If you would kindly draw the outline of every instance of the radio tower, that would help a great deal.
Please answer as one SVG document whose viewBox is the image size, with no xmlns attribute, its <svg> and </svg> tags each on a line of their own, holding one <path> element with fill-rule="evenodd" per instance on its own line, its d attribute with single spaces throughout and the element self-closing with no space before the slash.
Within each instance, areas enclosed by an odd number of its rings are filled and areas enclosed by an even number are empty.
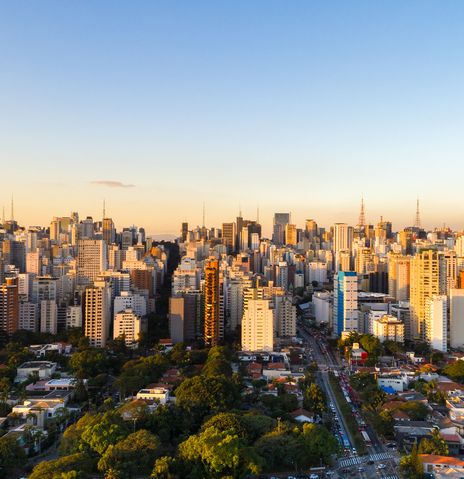
<svg viewBox="0 0 464 479">
<path fill-rule="evenodd" d="M 365 218 L 365 213 L 364 200 L 362 196 L 361 201 L 361 206 L 358 223 L 358 226 L 365 226 L 366 221 Z"/>
<path fill-rule="evenodd" d="M 421 228 L 420 211 L 419 198 L 417 198 L 416 207 L 415 221 L 414 226 L 417 228 Z"/>
</svg>

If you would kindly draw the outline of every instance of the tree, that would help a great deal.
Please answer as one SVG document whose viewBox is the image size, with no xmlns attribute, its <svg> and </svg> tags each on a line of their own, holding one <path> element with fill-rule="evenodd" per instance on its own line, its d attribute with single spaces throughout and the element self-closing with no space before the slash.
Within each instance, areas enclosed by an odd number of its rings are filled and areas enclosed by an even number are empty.
<svg viewBox="0 0 464 479">
<path fill-rule="evenodd" d="M 400 469 L 403 473 L 405 478 L 410 479 L 421 479 L 424 477 L 422 464 L 418 455 L 417 445 L 414 445 L 411 454 L 406 456 L 403 456 L 400 461 Z"/>
<path fill-rule="evenodd" d="M 193 462 L 199 467 L 204 468 L 205 474 L 203 477 L 213 477 L 219 474 L 223 477 L 229 475 L 235 478 L 243 478 L 251 474 L 258 474 L 261 469 L 261 460 L 256 454 L 252 448 L 247 446 L 243 439 L 234 434 L 231 434 L 226 431 L 219 431 L 213 427 L 209 427 L 198 434 L 191 436 L 179 446 L 179 454 L 182 459 Z"/>
<path fill-rule="evenodd" d="M 102 456 L 98 463 L 98 469 L 106 475 L 109 470 L 116 471 L 121 479 L 129 478 L 137 474 L 145 474 L 150 472 L 159 450 L 160 442 L 158 438 L 146 430 L 142 429 L 129 435 L 124 439 L 117 443 L 108 447 Z"/>
<path fill-rule="evenodd" d="M 262 436 L 274 430 L 277 424 L 277 421 L 271 417 L 260 414 L 246 414 L 241 417 L 241 422 L 247 430 L 247 436 L 252 443 Z"/>
<path fill-rule="evenodd" d="M 94 460 L 85 454 L 81 453 L 77 453 L 54 460 L 41 462 L 35 466 L 32 472 L 28 477 L 31 479 L 83 479 L 89 477 L 94 467 Z"/>
<path fill-rule="evenodd" d="M 151 479 L 175 479 L 179 476 L 174 472 L 176 468 L 176 460 L 169 456 L 164 456 L 159 458 L 155 462 L 154 467 L 151 475 Z"/>
<path fill-rule="evenodd" d="M 430 438 L 426 438 L 422 439 L 419 445 L 418 452 L 420 454 L 432 454 L 444 456 L 449 456 L 449 450 L 447 445 L 440 433 L 439 429 L 433 429 Z"/>
<path fill-rule="evenodd" d="M 8 477 L 8 474 L 11 468 L 18 466 L 18 464 L 24 464 L 26 457 L 25 453 L 22 447 L 20 447 L 16 439 L 11 437 L 0 437 L 0 477 Z"/>
<path fill-rule="evenodd" d="M 311 383 L 306 389 L 304 393 L 303 407 L 309 411 L 311 411 L 320 416 L 326 411 L 326 400 L 325 395 L 322 389 L 315 383 Z"/>
<path fill-rule="evenodd" d="M 417 401 L 408 401 L 401 405 L 399 409 L 408 414 L 411 420 L 420 421 L 426 419 L 428 414 L 428 409 L 426 405 L 421 402 Z"/>
<path fill-rule="evenodd" d="M 127 434 L 127 426 L 119 415 L 113 412 L 106 412 L 97 421 L 85 428 L 81 436 L 82 441 L 92 450 L 102 455 L 110 445 L 114 445 L 123 439 Z"/>
<path fill-rule="evenodd" d="M 335 438 L 325 427 L 314 424 L 304 424 L 300 437 L 304 448 L 306 465 L 312 466 L 319 465 L 321 460 L 322 462 L 329 463 L 331 455 L 337 452 L 338 448 L 338 444 Z"/>
<path fill-rule="evenodd" d="M 305 452 L 301 441 L 290 432 L 286 431 L 278 431 L 276 430 L 261 437 L 255 444 L 255 451 L 264 459 L 265 469 L 269 471 L 273 471 L 277 469 L 292 470 L 296 470 L 304 465 L 305 459 Z"/>
<path fill-rule="evenodd" d="M 232 375 L 232 369 L 230 365 L 229 361 L 222 358 L 213 358 L 215 359 L 208 360 L 202 371 L 202 374 L 212 377 L 219 376 L 223 375 L 230 378 Z"/>
<path fill-rule="evenodd" d="M 198 419 L 201 419 L 211 412 L 218 412 L 226 410 L 238 405 L 239 400 L 239 395 L 236 386 L 228 379 L 223 376 L 217 377 L 209 377 L 201 375 L 185 379 L 175 391 L 177 404 Z"/>
<path fill-rule="evenodd" d="M 457 360 L 449 364 L 443 369 L 443 373 L 449 377 L 454 380 L 460 381 L 464 381 L 464 361 L 462 360 Z"/>
<path fill-rule="evenodd" d="M 89 378 L 97 376 L 100 373 L 108 372 L 108 359 L 105 349 L 89 348 L 74 353 L 69 361 L 69 365 L 71 369 L 78 378 L 81 379 Z"/>
<path fill-rule="evenodd" d="M 242 419 L 240 415 L 233 413 L 228 413 L 224 412 L 215 415 L 205 422 L 202 426 L 202 430 L 205 430 L 211 427 L 215 428 L 218 431 L 224 431 L 229 433 L 234 434 L 243 439 L 247 439 L 248 435 L 248 432 L 242 421 Z"/>
</svg>

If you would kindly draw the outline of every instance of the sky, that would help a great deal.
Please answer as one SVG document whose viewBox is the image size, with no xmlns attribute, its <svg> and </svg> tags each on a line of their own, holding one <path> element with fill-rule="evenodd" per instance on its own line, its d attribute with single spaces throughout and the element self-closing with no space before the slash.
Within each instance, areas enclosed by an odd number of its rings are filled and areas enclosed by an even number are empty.
<svg viewBox="0 0 464 479">
<path fill-rule="evenodd" d="M 74 211 L 100 219 L 105 198 L 107 215 L 113 217 L 118 229 L 135 223 L 153 234 L 177 233 L 186 219 L 192 227 L 202 223 L 202 206 L 205 202 L 207 226 L 233 220 L 241 207 L 244 217 L 255 220 L 258 206 L 265 233 L 270 231 L 273 211 L 290 211 L 294 222 L 301 225 L 306 217 L 326 226 L 339 221 L 357 223 L 360 200 L 364 195 L 367 220 L 376 223 L 382 214 L 397 229 L 413 223 L 417 196 L 421 202 L 421 220 L 425 227 L 445 224 L 464 229 L 464 204 L 461 200 L 464 174 L 464 4 L 461 0 L 438 1 L 307 0 L 165 1 L 51 1 L 29 2 L 0 0 L 0 205 L 5 204 L 7 218 L 13 193 L 16 219 L 23 225 L 48 224 L 53 216 L 67 215 Z"/>
</svg>

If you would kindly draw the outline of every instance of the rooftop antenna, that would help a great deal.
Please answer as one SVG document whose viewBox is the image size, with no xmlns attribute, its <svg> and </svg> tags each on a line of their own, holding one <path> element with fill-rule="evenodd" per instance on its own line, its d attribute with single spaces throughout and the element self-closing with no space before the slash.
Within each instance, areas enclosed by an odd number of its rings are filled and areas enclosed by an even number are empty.
<svg viewBox="0 0 464 479">
<path fill-rule="evenodd" d="M 417 228 L 421 228 L 420 211 L 420 207 L 419 198 L 417 198 L 416 205 L 415 224 L 413 225 Z"/>
<path fill-rule="evenodd" d="M 202 226 L 205 227 L 205 202 L 203 202 L 203 207 L 202 222 Z"/>
<path fill-rule="evenodd" d="M 365 213 L 364 200 L 362 195 L 361 200 L 361 206 L 358 223 L 358 226 L 365 226 L 366 222 L 365 217 Z"/>
<path fill-rule="evenodd" d="M 243 217 L 242 216 L 242 213 L 241 206 L 239 203 L 239 218 Z"/>
</svg>

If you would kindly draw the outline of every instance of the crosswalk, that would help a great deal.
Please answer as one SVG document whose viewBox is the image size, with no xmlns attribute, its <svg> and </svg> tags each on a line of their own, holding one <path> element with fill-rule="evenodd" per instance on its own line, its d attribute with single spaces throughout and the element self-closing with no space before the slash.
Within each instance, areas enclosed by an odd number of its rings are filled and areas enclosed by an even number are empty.
<svg viewBox="0 0 464 479">
<path fill-rule="evenodd" d="M 396 474 L 392 475 L 385 476 L 381 479 L 399 479 L 399 476 L 398 476 Z"/>
<path fill-rule="evenodd" d="M 372 454 L 368 456 L 361 456 L 363 457 L 356 456 L 348 458 L 343 458 L 338 461 L 341 468 L 345 467 L 357 465 L 371 460 L 375 462 L 388 460 L 392 458 L 391 454 L 387 452 L 383 452 L 385 453 L 380 453 Z M 387 479 L 398 479 L 397 476 L 392 476 Z"/>
<path fill-rule="evenodd" d="M 363 458 L 361 457 L 356 456 L 354 457 L 353 457 L 342 459 L 339 461 L 340 467 L 346 467 L 355 465 L 360 464 L 363 462 Z"/>
<path fill-rule="evenodd" d="M 371 454 L 368 458 L 368 460 L 371 460 L 377 462 L 377 461 L 388 460 L 392 458 L 391 454 L 387 452 L 383 452 L 385 453 L 381 453 Z"/>
</svg>

